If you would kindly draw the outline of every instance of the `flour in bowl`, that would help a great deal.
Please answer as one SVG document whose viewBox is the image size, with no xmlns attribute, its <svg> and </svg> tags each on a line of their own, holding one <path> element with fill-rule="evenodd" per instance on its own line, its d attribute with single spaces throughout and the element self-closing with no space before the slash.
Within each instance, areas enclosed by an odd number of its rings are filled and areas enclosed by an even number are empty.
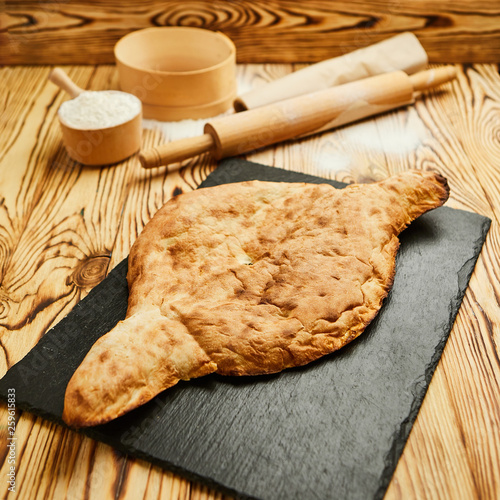
<svg viewBox="0 0 500 500">
<path fill-rule="evenodd" d="M 119 91 L 85 91 L 75 98 L 67 101 L 62 104 L 59 109 L 59 116 L 65 125 L 75 129 L 86 130 L 90 130 L 101 129 L 116 126 L 128 122 L 141 112 L 141 101 L 134 95 Z"/>
</svg>

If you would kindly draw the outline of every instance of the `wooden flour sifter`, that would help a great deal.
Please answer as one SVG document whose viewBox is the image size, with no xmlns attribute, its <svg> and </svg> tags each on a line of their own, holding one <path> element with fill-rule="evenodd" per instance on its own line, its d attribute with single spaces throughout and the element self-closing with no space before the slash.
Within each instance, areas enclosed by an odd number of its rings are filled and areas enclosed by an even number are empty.
<svg viewBox="0 0 500 500">
<path fill-rule="evenodd" d="M 139 156 L 143 168 L 152 168 L 179 162 L 200 154 L 209 152 L 217 159 L 243 154 L 282 141 L 306 136 L 343 125 L 390 110 L 413 103 L 419 92 L 435 87 L 456 78 L 456 69 L 450 66 L 418 72 L 410 76 L 402 71 L 391 72 L 285 100 L 258 108 L 215 119 L 205 125 L 203 135 L 174 141 L 143 152 Z M 170 169 L 180 168 L 179 164 Z"/>
</svg>

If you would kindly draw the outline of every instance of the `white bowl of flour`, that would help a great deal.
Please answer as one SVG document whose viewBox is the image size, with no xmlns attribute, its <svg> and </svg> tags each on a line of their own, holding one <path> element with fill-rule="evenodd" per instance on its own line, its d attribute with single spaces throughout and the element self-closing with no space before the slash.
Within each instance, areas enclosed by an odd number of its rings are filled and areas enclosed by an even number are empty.
<svg viewBox="0 0 500 500">
<path fill-rule="evenodd" d="M 110 91 L 84 91 L 75 98 L 65 102 L 59 108 L 59 117 L 66 125 L 78 130 L 93 130 L 114 127 L 125 123 L 136 117 L 141 111 L 141 101 L 133 95 L 125 92 L 109 90 Z"/>
</svg>

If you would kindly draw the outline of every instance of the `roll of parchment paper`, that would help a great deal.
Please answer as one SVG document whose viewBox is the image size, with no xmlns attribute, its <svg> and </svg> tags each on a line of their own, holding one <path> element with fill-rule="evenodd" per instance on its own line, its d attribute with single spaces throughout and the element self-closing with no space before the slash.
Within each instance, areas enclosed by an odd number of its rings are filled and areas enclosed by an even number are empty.
<svg viewBox="0 0 500 500">
<path fill-rule="evenodd" d="M 401 70 L 411 74 L 424 69 L 428 62 L 427 54 L 415 35 L 409 32 L 405 32 L 367 47 L 362 48 L 338 57 L 326 60 L 312 65 L 250 91 L 238 97 L 234 102 L 235 111 L 240 111 L 256 108 L 282 100 L 298 96 L 383 73 Z"/>
</svg>

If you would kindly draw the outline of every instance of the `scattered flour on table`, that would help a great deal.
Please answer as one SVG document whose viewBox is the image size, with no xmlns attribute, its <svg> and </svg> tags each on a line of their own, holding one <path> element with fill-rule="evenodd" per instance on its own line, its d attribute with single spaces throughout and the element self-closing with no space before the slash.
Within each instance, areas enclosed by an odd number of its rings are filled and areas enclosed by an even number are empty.
<svg viewBox="0 0 500 500">
<path fill-rule="evenodd" d="M 234 113 L 232 109 L 222 114 L 217 116 L 204 119 L 188 119 L 177 121 L 162 121 L 150 119 L 143 119 L 142 125 L 144 129 L 156 130 L 161 132 L 166 141 L 171 141 L 189 137 L 195 137 L 203 134 L 204 125 L 208 122 L 226 115 Z"/>
<path fill-rule="evenodd" d="M 64 124 L 74 129 L 87 130 L 101 129 L 116 126 L 127 122 L 139 114 L 142 108 L 141 101 L 134 95 L 119 91 L 111 91 L 85 91 L 75 98 L 67 101 L 62 104 L 59 109 L 59 115 Z"/>
<path fill-rule="evenodd" d="M 392 154 L 406 154 L 417 149 L 422 143 L 422 139 L 426 131 L 421 122 L 416 114 L 409 110 L 408 113 L 408 122 L 404 125 L 395 121 L 393 117 L 387 116 L 374 117 L 378 120 L 370 119 L 345 127 L 342 131 L 345 140 L 363 147 L 368 150 Z"/>
</svg>

